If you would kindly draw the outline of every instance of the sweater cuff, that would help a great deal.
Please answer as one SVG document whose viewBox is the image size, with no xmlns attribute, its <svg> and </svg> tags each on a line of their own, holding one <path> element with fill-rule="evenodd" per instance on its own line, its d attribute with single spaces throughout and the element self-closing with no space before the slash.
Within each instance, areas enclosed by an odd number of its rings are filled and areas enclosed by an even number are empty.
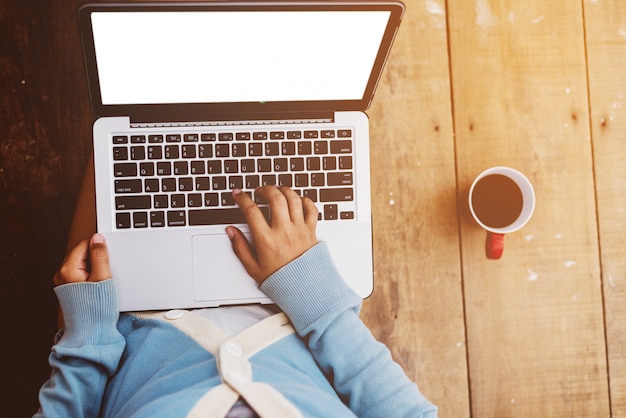
<svg viewBox="0 0 626 418">
<path fill-rule="evenodd" d="M 117 321 L 119 317 L 119 308 L 116 283 L 113 278 L 98 282 L 80 282 L 61 285 L 54 288 L 56 294 L 63 313 L 64 325 L 64 332 L 59 344 L 65 346 L 80 346 L 86 344 L 100 344 L 112 342 L 111 338 L 117 338 Z"/>
<path fill-rule="evenodd" d="M 302 335 L 306 328 L 325 315 L 332 311 L 354 309 L 357 313 L 363 300 L 345 283 L 333 262 L 325 242 L 320 242 L 299 257 L 280 269 L 263 282 L 260 288 L 267 295 L 287 314 L 298 333 Z"/>
</svg>

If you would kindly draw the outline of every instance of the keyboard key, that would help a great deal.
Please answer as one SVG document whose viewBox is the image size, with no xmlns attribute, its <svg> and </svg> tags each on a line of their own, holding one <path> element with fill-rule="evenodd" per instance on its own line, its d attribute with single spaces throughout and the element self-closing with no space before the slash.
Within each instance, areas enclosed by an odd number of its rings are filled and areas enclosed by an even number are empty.
<svg viewBox="0 0 626 418">
<path fill-rule="evenodd" d="M 250 143 L 248 149 L 248 155 L 252 157 L 257 156 L 262 156 L 263 154 L 263 144 L 261 143 Z"/>
<path fill-rule="evenodd" d="M 338 137 L 343 138 L 348 138 L 352 137 L 352 131 L 349 129 L 345 130 L 338 130 L 337 135 Z"/>
<path fill-rule="evenodd" d="M 282 174 L 278 175 L 278 184 L 276 185 L 283 187 L 287 187 L 291 188 L 293 185 L 293 179 L 291 174 Z"/>
<path fill-rule="evenodd" d="M 290 167 L 291 171 L 304 171 L 305 167 L 305 165 L 304 158 L 291 158 L 290 161 Z"/>
<path fill-rule="evenodd" d="M 315 187 L 325 186 L 325 176 L 323 172 L 319 172 L 321 173 L 312 173 L 311 176 L 311 185 Z"/>
<path fill-rule="evenodd" d="M 174 209 L 183 208 L 185 207 L 186 203 L 185 195 L 183 194 L 174 194 L 170 196 L 170 207 Z"/>
<path fill-rule="evenodd" d="M 168 159 L 176 159 L 180 158 L 179 146 L 177 145 L 166 145 L 165 148 L 165 158 Z"/>
<path fill-rule="evenodd" d="M 140 196 L 119 196 L 115 198 L 116 205 L 116 209 L 119 210 L 148 209 L 152 208 L 151 207 L 151 200 L 150 196 L 146 195 L 142 195 Z"/>
<path fill-rule="evenodd" d="M 153 176 L 154 174 L 154 163 L 150 162 L 141 162 L 139 166 L 139 174 L 142 176 Z"/>
<path fill-rule="evenodd" d="M 133 227 L 136 228 L 147 228 L 148 226 L 148 216 L 147 212 L 137 212 L 133 213 Z"/>
<path fill-rule="evenodd" d="M 139 179 L 135 179 L 131 180 L 115 180 L 115 192 L 120 194 L 131 193 L 139 193 L 143 192 L 142 187 L 142 181 Z"/>
<path fill-rule="evenodd" d="M 329 186 L 352 185 L 353 183 L 353 176 L 351 172 L 337 172 L 333 173 L 327 173 L 327 183 Z"/>
<path fill-rule="evenodd" d="M 132 135 L 130 139 L 132 140 L 130 142 L 134 144 L 141 144 L 146 142 L 146 138 L 145 135 Z"/>
<path fill-rule="evenodd" d="M 355 216 L 353 211 L 343 211 L 341 212 L 340 213 L 340 219 L 345 220 L 350 220 L 354 219 L 354 215 Z"/>
<path fill-rule="evenodd" d="M 222 193 L 221 194 L 221 205 L 224 206 L 235 206 L 236 204 L 231 192 L 224 192 Z"/>
<path fill-rule="evenodd" d="M 161 176 L 166 175 L 171 175 L 171 164 L 172 163 L 168 162 L 161 161 L 157 163 L 157 175 Z"/>
<path fill-rule="evenodd" d="M 162 157 L 162 147 L 157 145 L 158 146 L 149 146 L 147 147 L 148 153 L 148 159 L 154 160 L 157 159 L 161 159 Z"/>
<path fill-rule="evenodd" d="M 210 190 L 210 178 L 208 177 L 197 177 L 195 180 L 195 190 L 201 191 L 206 190 Z"/>
<path fill-rule="evenodd" d="M 309 187 L 309 178 L 308 174 L 296 174 L 295 177 L 295 186 L 296 188 L 300 188 Z"/>
<path fill-rule="evenodd" d="M 198 208 L 202 207 L 203 203 L 202 198 L 202 194 L 198 193 L 191 193 L 187 195 L 187 206 L 191 208 Z"/>
<path fill-rule="evenodd" d="M 145 158 L 145 147 L 143 146 L 134 146 L 132 147 L 131 148 L 131 160 L 144 160 Z"/>
<path fill-rule="evenodd" d="M 114 177 L 133 177 L 137 176 L 137 163 L 115 163 L 114 166 Z"/>
<path fill-rule="evenodd" d="M 277 140 L 281 140 L 285 138 L 285 133 L 281 131 L 273 131 L 275 132 L 270 132 L 270 139 Z"/>
<path fill-rule="evenodd" d="M 201 134 L 201 141 L 204 142 L 209 142 L 216 141 L 216 134 L 214 133 L 210 133 L 206 134 Z"/>
<path fill-rule="evenodd" d="M 288 171 L 289 167 L 289 163 L 287 158 L 275 158 L 273 162 L 274 167 L 274 171 L 279 172 L 283 172 Z"/>
<path fill-rule="evenodd" d="M 324 189 L 320 190 L 320 202 L 335 202 L 354 201 L 354 192 L 352 188 L 332 188 L 330 189 Z"/>
<path fill-rule="evenodd" d="M 324 220 L 337 220 L 338 218 L 338 206 L 335 204 L 331 204 L 327 205 L 324 205 L 324 211 L 323 209 L 324 216 Z"/>
<path fill-rule="evenodd" d="M 218 174 L 222 173 L 222 164 L 220 160 L 209 160 L 207 163 L 207 173 L 210 174 Z"/>
<path fill-rule="evenodd" d="M 218 140 L 221 141 L 231 141 L 235 138 L 234 137 L 233 133 L 228 132 L 226 133 L 219 133 L 218 136 Z"/>
<path fill-rule="evenodd" d="M 184 210 L 179 210 L 181 211 L 168 211 L 167 214 L 167 222 L 168 226 L 185 226 L 186 224 L 186 215 Z"/>
<path fill-rule="evenodd" d="M 314 153 L 319 155 L 320 154 L 327 154 L 328 152 L 328 142 L 326 141 L 315 141 L 314 144 Z"/>
<path fill-rule="evenodd" d="M 192 158 L 196 158 L 196 146 L 187 144 L 182 146 L 182 157 L 188 159 Z"/>
<path fill-rule="evenodd" d="M 188 173 L 188 166 L 187 161 L 177 161 L 175 162 L 174 163 L 174 175 L 187 175 Z"/>
<path fill-rule="evenodd" d="M 145 179 L 144 190 L 147 193 L 154 193 L 159 192 L 159 180 L 154 178 L 149 178 L 151 179 Z"/>
<path fill-rule="evenodd" d="M 236 136 L 236 140 L 241 141 L 246 141 L 251 139 L 251 135 L 250 132 L 237 132 L 235 138 Z"/>
<path fill-rule="evenodd" d="M 198 142 L 199 140 L 199 135 L 197 134 L 185 134 L 184 137 L 184 142 Z"/>
<path fill-rule="evenodd" d="M 250 173 L 255 171 L 256 163 L 255 165 L 255 160 L 251 159 L 243 159 L 245 160 L 241 160 L 240 166 L 242 174 L 243 173 Z"/>
<path fill-rule="evenodd" d="M 154 204 L 154 208 L 168 208 L 169 203 L 169 199 L 167 195 L 155 195 L 153 200 Z"/>
<path fill-rule="evenodd" d="M 219 206 L 219 197 L 218 193 L 204 193 L 204 206 L 209 207 Z"/>
<path fill-rule="evenodd" d="M 131 214 L 129 213 L 117 213 L 116 216 L 116 227 L 119 229 L 126 229 L 131 228 Z"/>
<path fill-rule="evenodd" d="M 227 180 L 226 182 L 226 177 L 221 176 L 217 176 L 212 178 L 212 190 L 226 190 Z"/>
<path fill-rule="evenodd" d="M 333 130 L 322 130 L 321 133 L 321 137 L 324 138 L 334 138 L 335 136 L 335 131 Z"/>
<path fill-rule="evenodd" d="M 339 169 L 344 170 L 351 170 L 353 167 L 352 160 L 352 156 L 340 156 L 339 159 Z"/>
<path fill-rule="evenodd" d="M 175 178 L 163 178 L 162 181 L 161 190 L 164 192 L 173 192 L 177 191 L 177 187 L 176 180 Z"/>
<path fill-rule="evenodd" d="M 307 170 L 310 171 L 319 171 L 321 167 L 320 161 L 320 157 L 308 157 L 306 161 L 307 163 Z"/>
<path fill-rule="evenodd" d="M 246 144 L 243 144 L 236 143 L 232 144 L 232 156 L 235 157 L 245 157 L 247 149 Z"/>
<path fill-rule="evenodd" d="M 272 163 L 271 159 L 261 159 L 257 160 L 257 171 L 260 172 L 271 172 L 272 170 Z"/>
<path fill-rule="evenodd" d="M 230 176 L 228 182 L 229 189 L 233 190 L 236 189 L 243 189 L 244 187 L 244 180 L 243 176 Z"/>
<path fill-rule="evenodd" d="M 113 158 L 115 161 L 119 161 L 128 160 L 128 148 L 126 147 L 114 147 L 113 150 Z"/>
<path fill-rule="evenodd" d="M 206 174 L 205 173 L 205 166 L 204 161 L 192 161 L 190 166 L 191 170 L 190 169 L 191 174 L 198 175 Z"/>
<path fill-rule="evenodd" d="M 333 156 L 329 157 L 323 157 L 323 169 L 327 171 L 336 169 L 336 158 Z"/>
<path fill-rule="evenodd" d="M 238 173 L 239 171 L 239 161 L 237 160 L 225 160 L 224 163 L 224 173 Z"/>
<path fill-rule="evenodd" d="M 224 158 L 225 157 L 229 157 L 230 155 L 230 145 L 228 144 L 216 144 L 215 147 L 215 156 L 218 157 Z"/>
<path fill-rule="evenodd" d="M 279 143 L 271 142 L 267 142 L 269 143 L 265 143 L 265 155 L 268 156 L 278 156 L 280 151 Z"/>
<path fill-rule="evenodd" d="M 268 135 L 267 132 L 254 132 L 253 135 L 253 140 L 266 140 L 268 139 Z"/>
<path fill-rule="evenodd" d="M 314 131 L 308 130 L 310 131 L 304 131 L 304 138 L 310 138 L 308 139 L 314 138 L 318 138 L 319 134 L 318 131 Z"/>
<path fill-rule="evenodd" d="M 112 139 L 113 144 L 127 144 L 128 142 L 128 138 L 129 137 L 120 135 L 118 136 L 113 136 Z"/>
<path fill-rule="evenodd" d="M 282 155 L 295 155 L 296 153 L 296 143 L 294 142 L 283 142 L 281 147 L 281 151 Z"/>
<path fill-rule="evenodd" d="M 198 209 L 189 210 L 189 225 L 193 226 L 206 225 L 239 224 L 247 222 L 242 212 L 239 208 L 235 207 L 233 208 Z M 260 208 L 264 216 L 269 220 L 269 208 L 261 206 Z"/>
<path fill-rule="evenodd" d="M 318 197 L 317 190 L 315 189 L 305 189 L 303 192 L 303 197 L 307 197 L 308 198 L 314 202 L 316 202 L 318 201 Z"/>
<path fill-rule="evenodd" d="M 213 148 L 212 144 L 200 144 L 202 145 L 198 145 L 198 157 L 201 158 L 212 158 L 213 156 Z"/>
<path fill-rule="evenodd" d="M 331 141 L 330 145 L 330 149 L 332 154 L 343 154 L 352 153 L 352 141 L 350 140 L 337 140 L 335 141 Z"/>
<path fill-rule="evenodd" d="M 164 142 L 164 138 L 163 135 L 149 135 L 148 138 L 148 142 L 151 143 L 162 143 Z"/>
<path fill-rule="evenodd" d="M 264 186 L 271 185 L 273 186 L 277 185 L 276 175 L 274 174 L 265 174 L 267 175 L 263 175 L 261 179 L 261 185 Z"/>
<path fill-rule="evenodd" d="M 249 175 L 245 177 L 245 188 L 248 189 L 255 189 L 260 186 L 260 179 L 258 175 Z"/>
<path fill-rule="evenodd" d="M 175 142 L 181 142 L 181 135 L 179 134 L 167 134 L 166 137 L 166 142 L 174 143 Z"/>
<path fill-rule="evenodd" d="M 163 211 L 157 211 L 155 212 L 151 212 L 150 215 L 150 223 L 151 227 L 164 227 L 165 225 L 165 215 Z"/>
<path fill-rule="evenodd" d="M 298 143 L 298 155 L 308 155 L 312 154 L 312 143 L 309 141 L 301 141 L 299 142 Z"/>
<path fill-rule="evenodd" d="M 194 180 L 190 177 L 185 177 L 183 178 L 179 178 L 179 186 L 178 190 L 187 192 L 189 191 L 193 191 Z"/>
</svg>

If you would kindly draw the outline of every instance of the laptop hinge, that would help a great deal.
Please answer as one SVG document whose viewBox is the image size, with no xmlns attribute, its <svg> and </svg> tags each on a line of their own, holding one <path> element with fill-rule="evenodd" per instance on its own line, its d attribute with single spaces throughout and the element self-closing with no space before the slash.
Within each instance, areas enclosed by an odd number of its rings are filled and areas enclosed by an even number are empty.
<svg viewBox="0 0 626 418">
<path fill-rule="evenodd" d="M 298 124 L 305 123 L 332 123 L 334 120 L 334 112 L 303 112 L 301 113 L 285 114 L 281 112 L 280 116 L 273 114 L 241 114 L 219 115 L 213 114 L 209 116 L 205 115 L 198 115 L 194 117 L 187 115 L 183 118 L 174 118 L 174 120 L 163 118 L 154 119 L 149 117 L 131 116 L 131 127 L 137 127 L 141 128 L 150 127 L 184 127 L 207 126 L 248 125 Z"/>
</svg>

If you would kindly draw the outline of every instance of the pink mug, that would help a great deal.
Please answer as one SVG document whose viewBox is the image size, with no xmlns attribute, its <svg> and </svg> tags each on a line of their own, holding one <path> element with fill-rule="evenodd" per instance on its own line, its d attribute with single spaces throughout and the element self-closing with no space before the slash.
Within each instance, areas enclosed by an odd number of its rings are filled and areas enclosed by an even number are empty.
<svg viewBox="0 0 626 418">
<path fill-rule="evenodd" d="M 473 182 L 469 192 L 469 207 L 473 218 L 487 233 L 485 248 L 487 259 L 500 259 L 504 249 L 504 238 L 505 234 L 514 232 L 522 228 L 531 218 L 535 205 L 535 194 L 531 182 L 520 172 L 510 167 L 492 167 L 479 174 Z"/>
</svg>

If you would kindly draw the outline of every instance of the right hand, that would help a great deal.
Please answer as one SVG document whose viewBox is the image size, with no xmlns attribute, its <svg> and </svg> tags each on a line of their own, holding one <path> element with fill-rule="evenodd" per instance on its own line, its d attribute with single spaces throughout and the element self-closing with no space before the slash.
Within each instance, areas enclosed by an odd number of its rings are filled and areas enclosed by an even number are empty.
<svg viewBox="0 0 626 418">
<path fill-rule="evenodd" d="M 227 233 L 231 239 L 233 250 L 248 273 L 260 284 L 272 274 L 317 244 L 316 229 L 318 215 L 317 206 L 309 199 L 300 197 L 292 190 L 286 187 L 265 186 L 257 189 L 256 193 L 265 199 L 269 204 L 271 216 L 271 220 L 269 224 L 261 211 L 248 195 L 238 190 L 233 191 L 234 199 L 242 211 L 250 228 L 255 243 L 253 247 L 240 230 L 232 226 L 226 228 Z"/>
</svg>

